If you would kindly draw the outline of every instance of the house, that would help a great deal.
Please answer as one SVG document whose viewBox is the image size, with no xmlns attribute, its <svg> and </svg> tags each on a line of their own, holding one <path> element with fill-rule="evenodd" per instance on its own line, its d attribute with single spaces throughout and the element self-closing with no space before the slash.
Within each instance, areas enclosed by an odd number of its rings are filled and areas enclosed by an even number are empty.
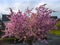
<svg viewBox="0 0 60 45">
<path fill-rule="evenodd" d="M 60 21 L 60 18 L 58 18 L 58 21 Z"/>
<path fill-rule="evenodd" d="M 7 16 L 10 17 L 10 15 L 6 14 L 2 14 L 2 21 L 5 22 L 9 21 L 9 18 L 8 20 Z"/>
<path fill-rule="evenodd" d="M 10 21 L 7 17 L 7 16 L 10 17 L 10 15 L 6 14 L 2 14 L 2 30 L 6 29 L 5 28 L 5 27 L 4 23 L 8 23 Z"/>
<path fill-rule="evenodd" d="M 51 16 L 52 19 L 57 19 L 59 17 L 55 16 Z"/>
</svg>

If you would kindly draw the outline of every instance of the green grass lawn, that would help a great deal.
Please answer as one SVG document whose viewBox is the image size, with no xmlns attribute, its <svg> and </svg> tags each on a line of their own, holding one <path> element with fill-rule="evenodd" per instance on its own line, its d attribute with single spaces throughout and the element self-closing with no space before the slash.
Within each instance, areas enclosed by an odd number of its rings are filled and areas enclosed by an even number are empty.
<svg viewBox="0 0 60 45">
<path fill-rule="evenodd" d="M 60 30 L 53 30 L 48 33 L 50 33 L 55 35 L 60 36 Z"/>
</svg>

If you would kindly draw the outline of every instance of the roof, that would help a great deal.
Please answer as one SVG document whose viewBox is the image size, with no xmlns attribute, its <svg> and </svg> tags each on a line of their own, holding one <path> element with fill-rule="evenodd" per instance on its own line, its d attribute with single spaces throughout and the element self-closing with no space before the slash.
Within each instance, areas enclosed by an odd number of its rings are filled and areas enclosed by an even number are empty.
<svg viewBox="0 0 60 45">
<path fill-rule="evenodd" d="M 51 16 L 51 18 L 57 19 L 59 17 L 55 16 Z"/>
<path fill-rule="evenodd" d="M 8 21 L 10 20 L 6 17 L 9 16 L 10 18 L 10 15 L 4 14 L 2 16 L 2 21 Z"/>
</svg>

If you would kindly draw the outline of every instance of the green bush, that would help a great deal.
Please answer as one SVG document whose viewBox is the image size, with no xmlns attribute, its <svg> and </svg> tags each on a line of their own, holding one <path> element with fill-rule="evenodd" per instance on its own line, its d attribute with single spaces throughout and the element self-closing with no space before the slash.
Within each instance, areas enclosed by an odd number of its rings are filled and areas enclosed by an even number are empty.
<svg viewBox="0 0 60 45">
<path fill-rule="evenodd" d="M 0 42 L 3 43 L 15 43 L 13 42 L 17 39 L 13 38 L 2 38 L 4 39 L 0 39 Z"/>
<path fill-rule="evenodd" d="M 57 26 L 57 30 L 51 30 L 49 33 L 59 36 L 60 36 L 60 21 L 58 21 L 56 25 Z"/>
<path fill-rule="evenodd" d="M 58 21 L 56 25 L 58 29 L 59 31 L 60 29 L 60 21 Z"/>
</svg>

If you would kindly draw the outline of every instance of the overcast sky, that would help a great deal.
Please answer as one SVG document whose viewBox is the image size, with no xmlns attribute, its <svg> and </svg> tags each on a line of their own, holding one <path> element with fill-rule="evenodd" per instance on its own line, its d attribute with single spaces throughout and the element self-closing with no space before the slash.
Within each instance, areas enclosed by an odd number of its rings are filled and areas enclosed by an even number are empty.
<svg viewBox="0 0 60 45">
<path fill-rule="evenodd" d="M 52 15 L 58 16 L 60 19 L 60 0 L 0 0 L 0 14 L 5 14 L 9 14 L 9 8 L 12 8 L 16 13 L 19 8 L 21 11 L 24 11 L 27 7 L 32 8 L 34 8 L 40 5 L 41 4 L 47 3 L 45 4 L 47 4 L 47 8 L 48 7 L 51 9 L 53 9 L 57 11 L 58 12 L 56 12 L 53 14 Z M 1 15 L 0 16 L 1 18 Z"/>
</svg>

